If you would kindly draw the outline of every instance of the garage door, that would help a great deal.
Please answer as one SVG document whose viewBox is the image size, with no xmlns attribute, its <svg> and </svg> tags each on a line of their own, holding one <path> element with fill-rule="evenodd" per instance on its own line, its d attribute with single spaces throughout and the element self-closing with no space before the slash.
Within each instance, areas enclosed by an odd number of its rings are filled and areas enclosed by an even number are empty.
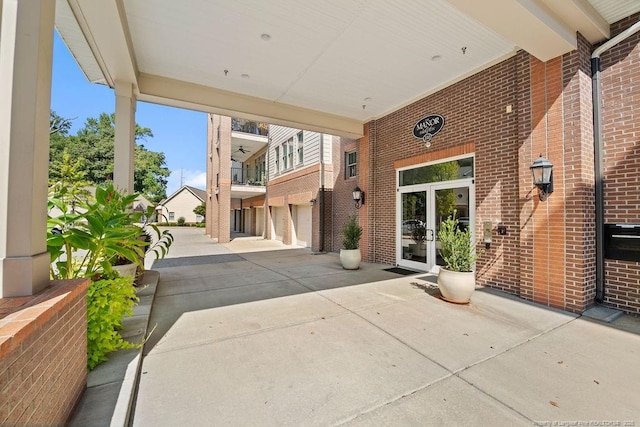
<svg viewBox="0 0 640 427">
<path fill-rule="evenodd" d="M 312 239 L 312 207 L 308 205 L 296 205 L 294 220 L 295 234 L 297 238 L 297 245 L 305 247 L 311 247 Z"/>
<path fill-rule="evenodd" d="M 283 207 L 272 207 L 271 212 L 273 232 L 273 239 L 281 241 L 283 240 L 284 220 L 284 214 Z"/>
<path fill-rule="evenodd" d="M 244 222 L 244 226 L 243 231 L 246 235 L 251 233 L 251 224 L 252 220 L 251 213 L 251 209 L 249 208 L 245 208 L 244 210 L 243 208 Z"/>
<path fill-rule="evenodd" d="M 255 209 L 256 221 L 256 235 L 261 237 L 264 233 L 264 209 L 262 208 L 257 208 Z"/>
</svg>

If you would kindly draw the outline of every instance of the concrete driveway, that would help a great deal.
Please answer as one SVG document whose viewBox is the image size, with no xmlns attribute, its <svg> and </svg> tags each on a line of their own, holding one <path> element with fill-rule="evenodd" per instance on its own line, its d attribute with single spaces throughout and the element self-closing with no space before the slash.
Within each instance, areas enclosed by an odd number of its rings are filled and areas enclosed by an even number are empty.
<svg viewBox="0 0 640 427">
<path fill-rule="evenodd" d="M 213 243 L 198 229 L 178 229 L 170 257 L 153 266 L 161 275 L 151 315 L 151 327 L 157 326 L 146 345 L 133 421 L 135 426 L 182 425 L 372 425 L 552 425 L 551 421 L 582 421 L 597 425 L 640 425 L 640 323 L 637 318 L 622 317 L 612 326 L 525 302 L 495 291 L 478 290 L 468 306 L 452 305 L 435 297 L 434 278 L 426 274 L 403 276 L 383 270 L 384 266 L 365 263 L 359 271 L 342 271 L 336 254 L 314 255 L 308 250 L 250 238 L 239 238 L 224 246 Z M 621 424 L 599 424 L 595 422 L 617 422 Z"/>
</svg>

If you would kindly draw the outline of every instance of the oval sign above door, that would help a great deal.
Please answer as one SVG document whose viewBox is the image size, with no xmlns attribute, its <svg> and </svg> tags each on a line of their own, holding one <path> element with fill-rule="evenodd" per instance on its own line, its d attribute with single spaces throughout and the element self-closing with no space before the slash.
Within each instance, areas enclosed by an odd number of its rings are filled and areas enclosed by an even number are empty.
<svg viewBox="0 0 640 427">
<path fill-rule="evenodd" d="M 425 117 L 419 120 L 415 125 L 413 129 L 413 134 L 416 138 L 421 139 L 429 146 L 431 140 L 435 135 L 441 131 L 444 126 L 445 120 L 443 116 L 438 114 L 433 114 Z"/>
</svg>

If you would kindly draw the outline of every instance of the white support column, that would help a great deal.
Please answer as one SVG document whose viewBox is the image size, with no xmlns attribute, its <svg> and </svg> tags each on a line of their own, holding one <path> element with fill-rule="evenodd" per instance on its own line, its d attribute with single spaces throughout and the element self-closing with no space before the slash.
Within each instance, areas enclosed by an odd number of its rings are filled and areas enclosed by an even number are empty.
<svg viewBox="0 0 640 427">
<path fill-rule="evenodd" d="M 132 84 L 128 82 L 115 81 L 115 88 L 116 101 L 115 122 L 114 163 L 114 183 L 116 187 L 124 190 L 131 194 L 134 192 L 134 164 L 135 142 L 135 122 L 136 100 Z"/>
<path fill-rule="evenodd" d="M 0 0 L 0 236 L 0 297 L 24 296 L 33 294 L 49 285 L 49 255 L 46 251 L 46 208 L 49 158 L 49 124 L 55 1 Z"/>
</svg>

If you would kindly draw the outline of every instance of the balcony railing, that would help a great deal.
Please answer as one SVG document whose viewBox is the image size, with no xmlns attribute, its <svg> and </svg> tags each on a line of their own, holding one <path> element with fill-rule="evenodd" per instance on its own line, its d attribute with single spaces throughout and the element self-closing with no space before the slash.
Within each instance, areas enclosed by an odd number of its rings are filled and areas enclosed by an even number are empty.
<svg viewBox="0 0 640 427">
<path fill-rule="evenodd" d="M 264 186 L 265 175 L 264 171 L 256 168 L 246 168 L 231 168 L 231 176 L 232 184 L 241 185 L 249 185 Z"/>
<path fill-rule="evenodd" d="M 237 131 L 252 134 L 258 135 L 267 136 L 268 130 L 268 124 L 263 122 L 257 122 L 251 121 L 244 119 L 240 119 L 232 118 L 232 124 L 231 122 L 232 131 Z"/>
</svg>

